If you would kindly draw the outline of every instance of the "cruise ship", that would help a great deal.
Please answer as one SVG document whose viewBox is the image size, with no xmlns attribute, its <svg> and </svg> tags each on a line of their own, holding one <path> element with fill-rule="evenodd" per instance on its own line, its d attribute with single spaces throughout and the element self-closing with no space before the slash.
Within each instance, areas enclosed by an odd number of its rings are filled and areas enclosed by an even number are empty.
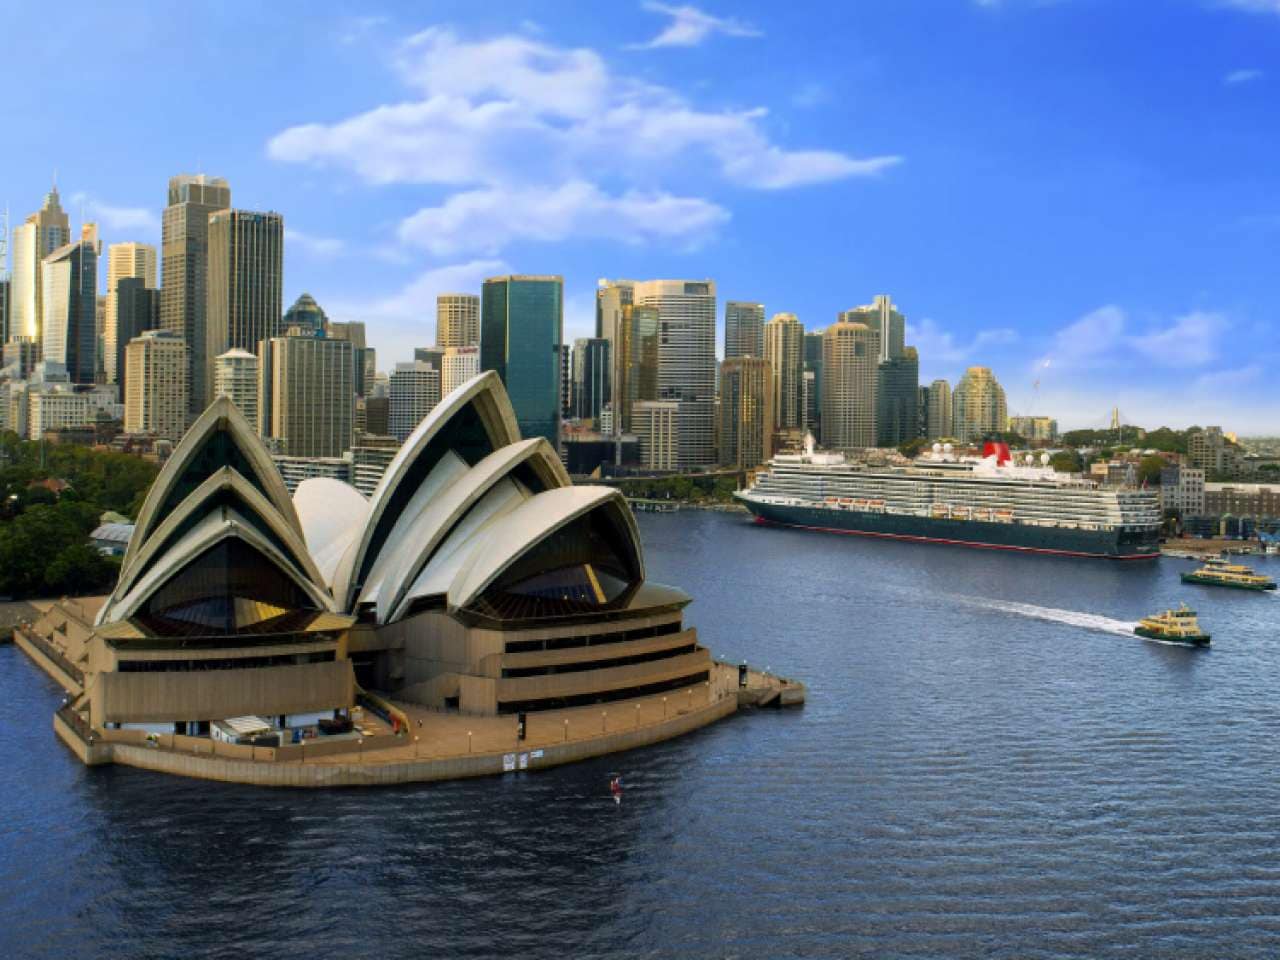
<svg viewBox="0 0 1280 960">
<path fill-rule="evenodd" d="M 1130 488 L 1104 488 L 1087 479 L 1058 473 L 1048 466 L 1045 454 L 1037 465 L 1029 454 L 1023 463 L 1013 462 L 1004 444 L 986 444 L 983 458 L 954 457 L 950 445 L 935 447 L 909 465 L 880 467 L 849 460 L 839 453 L 815 452 L 811 436 L 806 438 L 805 453 L 776 455 L 748 489 L 735 493 L 760 523 L 892 539 L 1082 557 L 1117 559 L 1149 559 L 1157 557 L 1161 514 L 1156 493 Z"/>
</svg>

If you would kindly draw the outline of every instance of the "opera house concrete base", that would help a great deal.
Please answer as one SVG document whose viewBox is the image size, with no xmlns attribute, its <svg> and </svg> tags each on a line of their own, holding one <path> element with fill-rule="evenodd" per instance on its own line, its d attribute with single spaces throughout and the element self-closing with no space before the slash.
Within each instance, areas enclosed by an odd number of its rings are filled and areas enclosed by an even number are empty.
<svg viewBox="0 0 1280 960">
<path fill-rule="evenodd" d="M 530 719 L 526 740 L 517 740 L 513 718 L 436 715 L 415 734 L 386 735 L 384 744 L 348 745 L 342 753 L 324 754 L 312 747 L 312 756 L 304 755 L 308 748 L 238 747 L 201 738 L 165 734 L 148 740 L 137 731 L 91 731 L 76 719 L 75 712 L 63 708 L 54 715 L 54 731 L 84 764 L 93 766 L 115 763 L 181 776 L 270 787 L 382 786 L 498 775 L 548 768 L 652 745 L 696 730 L 734 714 L 742 704 L 770 700 L 795 704 L 803 701 L 803 686 L 752 672 L 752 687 L 738 687 L 738 669 L 716 664 L 711 682 L 678 694 L 612 705 L 612 714 L 590 708 L 555 712 Z M 465 739 L 458 734 L 459 723 L 470 728 Z M 449 720 L 451 729 L 439 730 L 438 723 Z"/>
</svg>

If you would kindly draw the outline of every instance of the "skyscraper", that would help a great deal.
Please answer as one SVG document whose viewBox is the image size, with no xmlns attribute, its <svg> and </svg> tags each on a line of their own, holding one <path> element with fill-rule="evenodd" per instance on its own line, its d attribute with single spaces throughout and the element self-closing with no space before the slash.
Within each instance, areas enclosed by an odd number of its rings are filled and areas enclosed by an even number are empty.
<svg viewBox="0 0 1280 960">
<path fill-rule="evenodd" d="M 322 336 L 302 335 L 271 338 L 271 436 L 278 440 L 283 454 L 295 457 L 338 457 L 351 448 L 353 435 L 354 373 L 351 342 Z"/>
<path fill-rule="evenodd" d="M 763 328 L 764 343 L 763 356 L 771 366 L 774 395 L 771 405 L 775 420 L 773 428 L 781 430 L 800 429 L 804 420 L 803 395 L 804 344 L 804 329 L 797 317 L 790 313 L 777 313 Z"/>
<path fill-rule="evenodd" d="M 657 308 L 659 323 L 658 389 L 660 398 L 680 402 L 678 470 L 690 470 L 713 466 L 718 459 L 714 436 L 716 360 L 715 354 L 716 288 L 712 280 L 650 280 L 635 284 L 635 305 Z"/>
<path fill-rule="evenodd" d="M 480 371 L 480 348 L 476 346 L 445 347 L 440 367 L 441 377 L 441 397 L 446 396 L 459 386 L 476 376 Z"/>
<path fill-rule="evenodd" d="M 190 412 L 193 417 L 203 411 L 209 390 L 206 385 L 208 359 L 225 351 L 225 346 L 207 355 L 207 328 L 209 251 L 208 246 L 210 215 L 231 207 L 231 190 L 226 180 L 200 175 L 177 175 L 168 181 L 168 198 L 162 221 L 162 267 L 161 326 L 181 336 L 188 346 L 188 372 Z"/>
<path fill-rule="evenodd" d="M 251 352 L 237 348 L 215 357 L 214 366 L 214 396 L 228 396 L 249 422 L 257 430 L 260 418 L 259 395 L 261 375 L 258 356 Z"/>
<path fill-rule="evenodd" d="M 638 437 L 642 465 L 648 470 L 672 471 L 678 468 L 679 434 L 679 401 L 636 401 L 632 406 L 632 432 Z"/>
<path fill-rule="evenodd" d="M 935 379 L 928 388 L 927 439 L 952 437 L 952 398 L 949 383 L 944 379 Z"/>
<path fill-rule="evenodd" d="M 572 358 L 573 370 L 573 397 L 574 417 L 599 421 L 601 409 L 610 401 L 611 393 L 610 375 L 612 366 L 609 341 L 602 338 L 583 338 L 575 340 Z"/>
<path fill-rule="evenodd" d="M 486 279 L 482 288 L 481 323 L 481 369 L 497 371 L 513 404 L 521 434 L 526 438 L 542 436 L 555 447 L 558 443 L 562 401 L 561 384 L 563 305 L 563 279 L 559 276 L 532 276 L 512 275 Z"/>
<path fill-rule="evenodd" d="M 369 393 L 376 370 L 374 350 L 367 346 L 365 324 L 361 322 L 340 322 L 328 321 L 327 326 L 327 334 L 330 338 L 349 341 L 352 345 L 354 372 L 354 385 L 356 395 L 363 397 Z"/>
<path fill-rule="evenodd" d="M 44 361 L 61 364 L 72 383 L 91 384 L 95 382 L 97 349 L 96 330 L 98 240 L 95 226 L 85 224 L 80 242 L 66 244 L 45 258 L 41 264 L 42 356 Z"/>
<path fill-rule="evenodd" d="M 68 217 L 61 207 L 56 185 L 45 198 L 40 210 L 29 216 L 23 224 L 13 230 L 13 240 L 10 252 L 11 274 L 9 326 L 7 337 L 25 337 L 38 344 L 42 341 L 43 301 L 42 267 L 44 258 L 72 241 Z"/>
<path fill-rule="evenodd" d="M 823 441 L 826 446 L 839 449 L 873 447 L 876 441 L 875 420 L 875 394 L 877 367 L 876 352 L 877 338 L 867 325 L 841 320 L 827 328 L 824 333 L 822 400 L 822 427 Z"/>
<path fill-rule="evenodd" d="M 11 279 L 5 270 L 0 269 L 0 347 L 9 340 L 11 295 Z"/>
<path fill-rule="evenodd" d="M 953 432 L 958 439 L 968 442 L 978 440 L 987 434 L 1004 432 L 1007 428 L 1007 410 L 1005 393 L 989 368 L 976 366 L 968 368 L 954 389 L 952 396 L 952 410 Z"/>
<path fill-rule="evenodd" d="M 817 440 L 821 440 L 821 398 L 824 330 L 806 331 L 804 338 L 804 381 L 806 422 L 805 427 Z"/>
<path fill-rule="evenodd" d="M 112 297 L 114 309 L 114 328 L 111 332 L 114 355 L 110 357 L 110 369 L 115 370 L 120 396 L 124 398 L 127 375 L 125 353 L 128 343 L 146 331 L 159 328 L 160 291 L 148 286 L 145 277 L 125 276 L 116 281 Z"/>
<path fill-rule="evenodd" d="M 572 391 L 573 385 L 572 362 L 572 349 L 570 344 L 562 343 L 559 349 L 560 359 L 559 382 L 561 410 L 561 419 L 571 417 L 573 404 Z"/>
<path fill-rule="evenodd" d="M 609 341 L 611 366 L 609 406 L 613 413 L 613 429 L 617 432 L 624 432 L 624 425 L 620 413 L 627 404 L 626 391 L 628 382 L 625 367 L 629 355 L 624 342 L 629 331 L 624 329 L 624 314 L 634 304 L 634 282 L 629 280 L 610 280 L 602 278 L 597 281 L 596 304 L 596 325 L 595 338 Z M 654 361 L 656 374 L 656 356 Z"/>
<path fill-rule="evenodd" d="M 480 297 L 472 294 L 449 293 L 437 296 L 436 346 L 440 348 L 478 346 L 480 342 Z"/>
<path fill-rule="evenodd" d="M 124 431 L 131 434 L 149 433 L 178 443 L 186 429 L 188 405 L 187 390 L 187 346 L 179 336 L 168 330 L 150 330 L 128 342 L 125 351 L 126 376 Z"/>
<path fill-rule="evenodd" d="M 613 422 L 614 432 L 618 434 L 631 432 L 632 409 L 636 402 L 657 400 L 659 395 L 658 380 L 659 356 L 659 315 L 656 307 L 628 305 L 623 308 L 610 349 L 613 372 L 618 379 L 611 384 Z"/>
<path fill-rule="evenodd" d="M 107 277 L 106 310 L 103 332 L 103 349 L 105 378 L 107 383 L 118 383 L 120 379 L 119 364 L 123 358 L 124 346 L 137 332 L 121 340 L 119 330 L 117 286 L 122 279 L 131 278 L 140 280 L 144 288 L 157 289 L 157 257 L 155 247 L 148 244 L 132 242 L 110 244 L 107 249 Z"/>
<path fill-rule="evenodd" d="M 388 412 L 388 429 L 390 435 L 403 442 L 441 400 L 441 376 L 439 370 L 424 362 L 415 361 L 411 363 L 398 363 L 390 376 Z"/>
<path fill-rule="evenodd" d="M 765 309 L 763 303 L 735 301 L 725 301 L 725 324 L 724 355 L 725 359 L 742 356 L 760 357 L 765 355 L 764 326 Z"/>
<path fill-rule="evenodd" d="M 863 323 L 871 330 L 877 346 L 877 356 L 879 360 L 893 359 L 901 355 L 905 341 L 905 317 L 898 310 L 888 295 L 879 295 L 874 298 L 873 303 L 846 311 L 839 316 L 842 321 Z"/>
<path fill-rule="evenodd" d="M 772 455 L 772 441 L 776 418 L 773 407 L 776 394 L 771 362 L 760 357 L 740 356 L 728 358 L 721 363 L 720 392 L 719 460 L 721 465 L 743 469 L 752 469 L 767 461 Z"/>
<path fill-rule="evenodd" d="M 321 307 L 309 293 L 303 292 L 284 314 L 281 326 L 281 332 L 296 328 L 304 334 L 314 337 L 329 336 L 329 324 L 327 316 Z"/>
<path fill-rule="evenodd" d="M 282 320 L 283 221 L 279 214 L 228 209 L 211 214 L 208 223 L 208 272 L 202 381 L 196 386 L 206 389 L 197 402 L 201 411 L 212 398 L 208 393 L 211 389 L 214 358 L 234 347 L 259 353 L 261 342 L 280 336 Z"/>
<path fill-rule="evenodd" d="M 907 346 L 898 357 L 880 361 L 877 368 L 876 413 L 877 447 L 895 447 L 916 438 L 919 425 L 919 368 L 918 353 L 914 347 Z"/>
</svg>

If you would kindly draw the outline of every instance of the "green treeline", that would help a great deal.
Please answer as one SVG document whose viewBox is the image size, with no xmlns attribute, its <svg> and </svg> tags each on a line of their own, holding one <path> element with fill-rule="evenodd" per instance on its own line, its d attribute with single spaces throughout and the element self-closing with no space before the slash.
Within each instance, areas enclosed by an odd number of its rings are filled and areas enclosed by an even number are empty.
<svg viewBox="0 0 1280 960">
<path fill-rule="evenodd" d="M 70 445 L 44 445 L 20 440 L 14 433 L 0 434 L 0 595 L 27 597 L 87 594 L 108 590 L 117 576 L 118 562 L 100 555 L 87 539 L 106 510 L 135 517 L 158 470 L 156 465 L 133 456 Z M 59 493 L 37 484 L 44 480 L 65 480 L 69 485 Z"/>
</svg>

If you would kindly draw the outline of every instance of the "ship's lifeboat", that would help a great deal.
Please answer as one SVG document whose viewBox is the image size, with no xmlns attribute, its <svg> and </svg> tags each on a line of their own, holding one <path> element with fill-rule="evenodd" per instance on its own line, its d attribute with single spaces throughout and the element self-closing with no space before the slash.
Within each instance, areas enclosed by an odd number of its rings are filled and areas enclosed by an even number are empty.
<svg viewBox="0 0 1280 960">
<path fill-rule="evenodd" d="M 842 504 L 847 506 L 854 502 L 852 498 L 843 497 L 838 501 Z"/>
<path fill-rule="evenodd" d="M 952 507 L 951 512 L 951 517 L 955 519 L 962 519 L 967 520 L 972 518 L 972 508 L 967 506 L 961 506 L 959 507 Z"/>
<path fill-rule="evenodd" d="M 837 497 L 831 496 L 826 497 L 824 502 L 828 504 L 835 504 L 839 502 Z"/>
<path fill-rule="evenodd" d="M 936 518 L 945 518 L 949 516 L 950 510 L 949 505 L 941 503 L 935 503 L 931 505 L 930 515 Z"/>
<path fill-rule="evenodd" d="M 878 499 L 867 500 L 867 505 L 870 510 L 878 512 L 883 512 L 885 509 L 885 501 Z"/>
<path fill-rule="evenodd" d="M 852 502 L 857 509 L 864 510 L 868 507 L 869 501 L 863 498 L 858 498 Z"/>
<path fill-rule="evenodd" d="M 1001 509 L 995 511 L 995 521 L 1008 523 L 1013 521 L 1014 515 L 1013 510 Z"/>
<path fill-rule="evenodd" d="M 973 513 L 973 519 L 981 521 L 990 521 L 992 518 L 992 510 L 985 508 L 976 508 Z"/>
</svg>

